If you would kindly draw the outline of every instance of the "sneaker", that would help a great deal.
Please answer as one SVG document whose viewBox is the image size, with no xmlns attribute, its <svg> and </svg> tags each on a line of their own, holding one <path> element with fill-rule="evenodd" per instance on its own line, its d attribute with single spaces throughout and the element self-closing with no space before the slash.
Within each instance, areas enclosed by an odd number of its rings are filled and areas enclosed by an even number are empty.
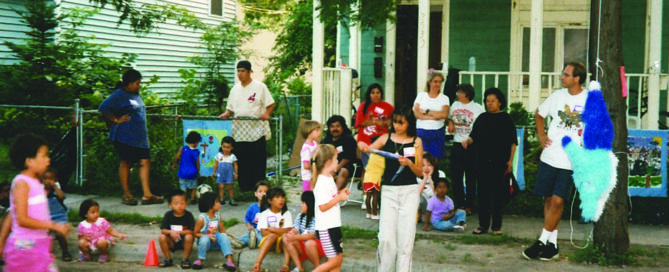
<svg viewBox="0 0 669 272">
<path fill-rule="evenodd" d="M 228 233 L 229 234 L 227 234 L 230 240 L 230 242 L 233 248 L 238 249 L 240 249 L 244 247 L 243 243 L 237 239 L 237 238 L 232 235 Z"/>
<path fill-rule="evenodd" d="M 380 219 L 379 215 L 372 215 L 371 218 L 373 220 L 379 220 Z"/>
<path fill-rule="evenodd" d="M 465 230 L 463 226 L 457 225 L 453 227 L 454 232 L 461 233 L 463 233 Z"/>
<path fill-rule="evenodd" d="M 249 233 L 249 240 L 248 245 L 249 249 L 253 249 L 257 248 L 258 244 L 257 233 L 255 230 L 251 230 Z"/>
<path fill-rule="evenodd" d="M 546 245 L 542 242 L 538 240 L 534 243 L 534 244 L 526 249 L 522 252 L 522 256 L 529 260 L 538 258 L 541 253 L 546 247 Z"/>
<path fill-rule="evenodd" d="M 548 242 L 544 249 L 539 255 L 540 260 L 547 261 L 549 261 L 555 259 L 559 257 L 559 250 L 556 245 L 550 242 Z"/>
<path fill-rule="evenodd" d="M 219 200 L 220 205 L 222 206 L 226 204 L 226 202 L 225 201 L 221 199 L 222 200 Z"/>
<path fill-rule="evenodd" d="M 238 206 L 238 204 L 233 200 L 229 200 L 229 205 L 232 206 Z"/>
</svg>

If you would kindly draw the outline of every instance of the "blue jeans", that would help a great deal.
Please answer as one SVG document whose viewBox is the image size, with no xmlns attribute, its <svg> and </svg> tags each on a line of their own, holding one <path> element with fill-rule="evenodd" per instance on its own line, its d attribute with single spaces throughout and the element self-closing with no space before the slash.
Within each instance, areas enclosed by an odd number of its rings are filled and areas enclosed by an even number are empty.
<svg viewBox="0 0 669 272">
<path fill-rule="evenodd" d="M 466 212 L 462 210 L 457 210 L 452 218 L 448 220 L 432 220 L 431 222 L 434 228 L 443 231 L 451 231 L 453 230 L 455 225 L 460 222 L 465 222 L 466 214 Z"/>
<path fill-rule="evenodd" d="M 249 231 L 245 232 L 246 233 L 237 239 L 241 242 L 242 242 L 243 245 L 246 246 L 249 244 Z M 257 233 L 256 237 L 257 239 L 258 245 L 262 238 L 262 234 L 260 230 L 254 229 Z"/>
<path fill-rule="evenodd" d="M 212 241 L 209 237 L 204 235 L 198 239 L 198 259 L 202 259 L 202 260 L 206 259 L 206 255 L 207 251 L 211 249 L 213 250 L 220 249 L 222 252 L 224 257 L 232 254 L 232 250 L 229 237 L 224 233 L 216 232 L 216 242 L 212 242 Z"/>
</svg>

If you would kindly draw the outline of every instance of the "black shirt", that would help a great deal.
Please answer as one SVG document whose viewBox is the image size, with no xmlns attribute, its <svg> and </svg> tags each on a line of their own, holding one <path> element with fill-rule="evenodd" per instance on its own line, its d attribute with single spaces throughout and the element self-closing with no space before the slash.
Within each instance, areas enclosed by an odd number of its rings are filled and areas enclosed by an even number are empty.
<svg viewBox="0 0 669 272">
<path fill-rule="evenodd" d="M 416 176 L 413 172 L 410 167 L 406 166 L 395 178 L 395 176 L 400 166 L 399 161 L 395 159 L 389 159 L 385 158 L 385 168 L 382 180 L 382 186 L 396 186 L 417 184 Z M 392 134 L 390 134 L 386 142 L 382 148 L 382 150 L 392 153 L 396 153 L 402 156 L 405 156 L 404 152 L 407 150 L 414 149 L 416 136 L 413 138 L 412 142 L 403 144 L 393 142 L 391 138 Z M 415 162 L 415 156 L 407 156 L 407 158 Z"/>
<path fill-rule="evenodd" d="M 340 163 L 343 159 L 348 159 L 349 161 L 344 167 L 351 171 L 353 165 L 357 159 L 357 143 L 354 138 L 350 135 L 342 135 L 337 141 L 333 140 L 332 137 L 326 137 L 322 142 L 322 144 L 330 144 L 334 146 L 338 150 L 338 154 L 337 159 Z"/>
<path fill-rule="evenodd" d="M 516 129 L 514 124 L 508 113 L 504 112 L 494 113 L 484 112 L 476 120 L 469 136 L 477 146 L 477 151 L 479 162 L 486 161 L 495 163 L 505 163 L 509 160 L 512 144 L 517 144 L 517 138 Z"/>
<path fill-rule="evenodd" d="M 190 212 L 186 210 L 183 216 L 179 217 L 175 216 L 173 210 L 169 210 L 169 211 L 165 213 L 162 220 L 160 225 L 160 229 L 164 229 L 171 230 L 171 226 L 179 226 L 177 225 L 183 226 L 183 231 L 190 230 L 194 230 L 195 221 L 193 216 Z"/>
</svg>

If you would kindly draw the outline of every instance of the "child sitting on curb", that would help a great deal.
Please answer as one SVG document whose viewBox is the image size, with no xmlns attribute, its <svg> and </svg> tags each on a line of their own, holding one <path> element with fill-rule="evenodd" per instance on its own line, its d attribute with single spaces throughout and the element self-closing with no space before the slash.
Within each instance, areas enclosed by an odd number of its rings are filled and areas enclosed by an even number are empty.
<svg viewBox="0 0 669 272">
<path fill-rule="evenodd" d="M 173 261 L 170 253 L 180 249 L 185 250 L 181 264 L 181 269 L 187 269 L 191 268 L 189 257 L 193 247 L 194 237 L 193 233 L 195 222 L 192 213 L 186 210 L 187 204 L 184 190 L 172 190 L 168 196 L 168 206 L 171 210 L 167 211 L 164 215 L 160 225 L 161 233 L 159 237 L 159 242 L 160 248 L 165 258 L 160 264 L 160 267 L 168 267 L 173 265 Z"/>
</svg>

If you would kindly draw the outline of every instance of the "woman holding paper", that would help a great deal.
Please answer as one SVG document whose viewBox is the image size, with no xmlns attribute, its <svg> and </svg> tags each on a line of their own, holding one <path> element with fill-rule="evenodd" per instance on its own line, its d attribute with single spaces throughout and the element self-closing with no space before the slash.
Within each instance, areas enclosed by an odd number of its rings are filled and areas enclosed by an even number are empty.
<svg viewBox="0 0 669 272">
<path fill-rule="evenodd" d="M 392 125 L 390 133 L 381 136 L 371 146 L 362 142 L 358 144 L 361 151 L 367 153 L 374 149 L 380 149 L 395 155 L 386 157 L 386 164 L 382 180 L 381 209 L 379 226 L 378 271 L 410 271 L 416 224 L 414 220 L 405 220 L 409 218 L 416 218 L 418 205 L 419 185 L 415 177 L 422 174 L 422 165 L 423 147 L 421 139 L 416 136 L 416 120 L 410 107 L 403 107 L 394 111 L 392 117 Z"/>
</svg>

